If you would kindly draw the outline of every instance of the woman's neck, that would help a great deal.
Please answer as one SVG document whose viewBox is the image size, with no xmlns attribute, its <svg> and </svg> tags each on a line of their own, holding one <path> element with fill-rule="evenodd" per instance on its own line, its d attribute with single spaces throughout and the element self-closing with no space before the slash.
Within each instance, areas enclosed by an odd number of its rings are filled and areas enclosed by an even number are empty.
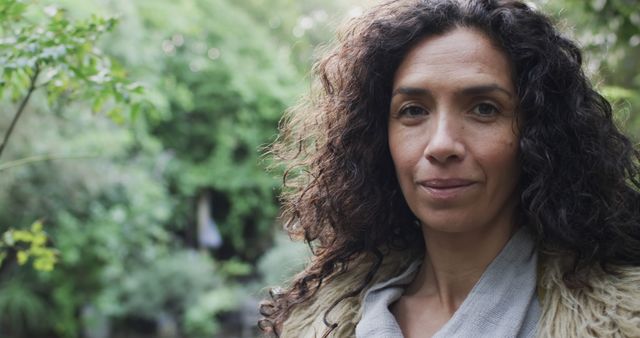
<svg viewBox="0 0 640 338">
<path fill-rule="evenodd" d="M 449 233 L 430 231 L 425 227 L 424 231 L 426 250 L 425 259 L 415 279 L 407 289 L 403 296 L 436 299 L 444 311 L 452 315 L 462 303 L 488 266 L 504 247 L 515 230 L 515 226 L 509 225 L 501 227 L 494 227 L 485 230 L 466 233 Z"/>
</svg>

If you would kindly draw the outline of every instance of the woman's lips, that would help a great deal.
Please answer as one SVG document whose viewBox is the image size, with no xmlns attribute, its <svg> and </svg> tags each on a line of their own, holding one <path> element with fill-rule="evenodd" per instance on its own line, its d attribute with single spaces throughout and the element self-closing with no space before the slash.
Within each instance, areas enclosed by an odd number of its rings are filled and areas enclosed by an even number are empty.
<svg viewBox="0 0 640 338">
<path fill-rule="evenodd" d="M 455 179 L 430 179 L 417 182 L 428 194 L 432 198 L 436 200 L 449 200 L 454 199 L 477 182 L 470 180 L 453 178 Z"/>
</svg>

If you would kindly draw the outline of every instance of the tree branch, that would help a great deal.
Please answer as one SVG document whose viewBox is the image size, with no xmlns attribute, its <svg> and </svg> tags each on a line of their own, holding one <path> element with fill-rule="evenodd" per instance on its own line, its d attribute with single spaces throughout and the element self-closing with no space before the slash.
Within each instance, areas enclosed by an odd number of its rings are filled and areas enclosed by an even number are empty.
<svg viewBox="0 0 640 338">
<path fill-rule="evenodd" d="M 15 265 L 16 256 L 16 250 L 12 247 L 7 247 L 9 248 L 5 248 L 2 250 L 6 250 L 6 255 L 3 260 L 0 264 L 0 279 L 1 281 L 3 275 L 13 266 Z"/>
<path fill-rule="evenodd" d="M 40 73 L 40 67 L 36 64 L 33 75 L 31 76 L 30 83 L 26 96 L 23 99 L 8 129 L 0 146 L 0 158 L 3 152 L 12 133 L 18 120 L 23 112 L 32 94 L 36 89 L 36 84 L 37 78 Z"/>
<path fill-rule="evenodd" d="M 18 160 L 12 161 L 5 163 L 0 164 L 0 171 L 2 171 L 23 165 L 39 162 L 58 160 L 78 160 L 90 158 L 97 158 L 101 156 L 95 155 L 37 155 L 35 156 L 26 157 Z"/>
<path fill-rule="evenodd" d="M 100 156 L 94 155 L 38 155 L 11 161 L 6 163 L 0 164 L 0 172 L 11 168 L 32 163 L 52 160 L 73 159 L 80 159 L 97 158 Z"/>
</svg>

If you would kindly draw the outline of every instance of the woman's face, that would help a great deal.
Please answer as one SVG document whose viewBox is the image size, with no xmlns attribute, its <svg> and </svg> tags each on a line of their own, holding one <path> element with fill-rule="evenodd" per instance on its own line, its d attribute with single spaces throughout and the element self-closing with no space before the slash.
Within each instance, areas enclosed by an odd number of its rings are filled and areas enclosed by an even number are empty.
<svg viewBox="0 0 640 338">
<path fill-rule="evenodd" d="M 505 54 L 495 47 L 487 36 L 473 29 L 458 28 L 443 35 L 427 37 L 417 43 L 408 53 L 400 65 L 394 77 L 388 132 L 390 150 L 401 189 L 408 205 L 426 229 L 445 232 L 464 232 L 502 228 L 510 232 L 516 200 L 516 188 L 520 171 L 517 159 L 518 147 L 518 134 L 515 118 L 516 97 L 509 60 Z"/>
</svg>

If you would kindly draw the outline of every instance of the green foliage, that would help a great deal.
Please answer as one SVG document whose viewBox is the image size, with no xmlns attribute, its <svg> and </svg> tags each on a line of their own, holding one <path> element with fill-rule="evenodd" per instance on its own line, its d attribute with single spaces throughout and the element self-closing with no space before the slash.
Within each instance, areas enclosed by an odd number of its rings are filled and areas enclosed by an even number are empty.
<svg viewBox="0 0 640 338">
<path fill-rule="evenodd" d="M 176 198 L 185 201 L 192 199 L 201 191 L 208 190 L 214 193 L 213 213 L 226 244 L 225 249 L 233 252 L 245 259 L 254 260 L 266 247 L 277 209 L 275 203 L 278 181 L 264 171 L 260 165 L 260 149 L 273 140 L 280 115 L 298 93 L 296 73 L 279 43 L 269 35 L 269 31 L 229 2 L 194 1 L 180 4 L 191 11 L 209 13 L 206 17 L 194 15 L 186 27 L 175 27 L 175 32 L 163 22 L 164 26 L 156 28 L 168 31 L 163 42 L 165 70 L 169 75 L 164 84 L 172 111 L 164 118 L 152 125 L 152 133 L 160 139 L 164 146 L 175 153 L 176 159 L 169 166 L 171 184 L 176 187 Z M 175 223 L 184 226 L 194 220 L 191 206 L 185 204 L 174 216 Z M 173 12 L 180 9 L 168 6 Z"/>
<path fill-rule="evenodd" d="M 214 289 L 202 295 L 197 301 L 193 307 L 189 308 L 184 317 L 185 331 L 191 337 L 209 337 L 220 330 L 220 324 L 217 320 L 213 320 L 216 314 L 236 309 L 241 298 L 237 289 L 227 287 Z"/>
<path fill-rule="evenodd" d="M 132 96 L 141 93 L 141 88 L 138 84 L 127 82 L 124 70 L 111 62 L 96 45 L 98 38 L 112 29 L 116 22 L 116 18 L 105 18 L 94 16 L 87 20 L 77 21 L 68 20 L 63 10 L 52 6 L 46 7 L 41 13 L 23 1 L 12 0 L 3 2 L 0 8 L 0 22 L 3 22 L 0 41 L 0 62 L 3 66 L 0 76 L 0 97 L 4 91 L 8 91 L 14 102 L 24 98 L 27 93 L 39 88 L 44 88 L 47 92 L 50 103 L 55 104 L 63 95 L 67 99 L 80 96 L 91 100 L 94 111 L 101 111 L 105 102 L 114 101 L 106 114 L 118 121 L 125 121 L 124 110 L 129 109 L 133 115 L 140 109 L 142 103 L 132 101 Z"/>
<path fill-rule="evenodd" d="M 88 20 L 72 22 L 67 19 L 64 12 L 53 6 L 46 7 L 42 12 L 37 11 L 26 2 L 15 0 L 7 0 L 0 3 L 0 62 L 3 66 L 0 72 L 0 98 L 4 98 L 3 94 L 6 89 L 12 101 L 21 101 L 3 138 L 0 148 L 0 156 L 5 149 L 17 123 L 35 91 L 41 88 L 45 90 L 50 104 L 55 104 L 62 98 L 67 100 L 81 94 L 93 100 L 92 108 L 99 110 L 107 99 L 116 102 L 107 114 L 115 121 L 123 121 L 123 107 L 131 108 L 132 115 L 139 111 L 141 103 L 132 101 L 131 96 L 135 93 L 141 93 L 141 86 L 127 82 L 123 71 L 112 65 L 111 60 L 96 47 L 96 40 L 103 34 L 112 29 L 116 19 L 106 19 L 95 16 Z M 31 257 L 34 257 L 34 267 L 39 270 L 52 270 L 56 257 L 52 250 L 45 247 L 46 237 L 42 231 L 41 222 L 35 222 L 32 227 L 31 231 L 10 229 L 5 232 L 4 245 L 0 245 L 0 258 L 5 258 L 9 249 L 22 242 L 30 245 L 29 250 L 17 249 L 17 261 L 22 265 Z M 3 170 L 34 161 L 56 158 L 54 156 L 37 156 L 5 163 L 0 168 Z"/>
<path fill-rule="evenodd" d="M 187 250 L 162 254 L 154 259 L 151 265 L 148 261 L 137 266 L 129 266 L 132 270 L 118 279 L 121 285 L 116 288 L 110 288 L 100 301 L 109 303 L 107 310 L 114 316 L 134 315 L 151 319 L 155 318 L 159 309 L 163 309 L 177 316 L 181 315 L 194 304 L 207 292 L 222 286 L 223 279 L 215 273 L 214 264 L 206 255 Z"/>
<path fill-rule="evenodd" d="M 0 265 L 6 257 L 8 251 L 12 250 L 16 251 L 17 260 L 20 265 L 24 265 L 31 257 L 33 266 L 37 271 L 52 271 L 57 259 L 57 255 L 55 250 L 47 246 L 47 235 L 43 229 L 43 225 L 41 221 L 35 221 L 32 225 L 30 230 L 19 230 L 11 229 L 5 232 L 3 236 L 0 240 Z"/>
<path fill-rule="evenodd" d="M 3 336 L 9 332 L 13 332 L 17 336 L 28 336 L 29 333 L 43 333 L 51 323 L 48 319 L 49 317 L 45 302 L 32 288 L 24 287 L 33 285 L 25 285 L 19 280 L 11 280 L 0 284 L 0 313 L 3 313 L 0 317 L 0 332 Z"/>
<path fill-rule="evenodd" d="M 275 39 L 283 43 L 291 61 L 303 75 L 309 71 L 310 63 L 314 57 L 314 50 L 316 46 L 327 43 L 333 39 L 336 27 L 346 18 L 358 14 L 364 7 L 380 1 L 364 0 L 338 1 L 314 0 L 299 1 L 285 0 L 237 0 L 236 4 L 255 19 L 261 25 L 269 28 Z"/>
<path fill-rule="evenodd" d="M 289 60 L 285 43 L 271 37 L 271 32 L 229 1 L 216 2 L 194 1 L 183 3 L 144 1 L 133 3 L 115 1 L 121 19 L 102 22 L 95 18 L 83 19 L 98 7 L 105 14 L 115 10 L 107 5 L 69 0 L 44 9 L 26 5 L 11 25 L 24 25 L 18 37 L 13 30 L 2 30 L 2 35 L 49 45 L 27 57 L 5 43 L 2 50 L 6 59 L 35 58 L 33 68 L 26 62 L 8 78 L 4 90 L 25 102 L 25 91 L 33 91 L 6 155 L 17 160 L 4 164 L 0 185 L 0 224 L 14 224 L 18 230 L 26 227 L 33 218 L 45 218 L 51 239 L 59 253 L 56 268 L 47 274 L 17 268 L 0 274 L 0 280 L 8 279 L 38 292 L 30 294 L 43 306 L 50 320 L 38 322 L 40 329 L 24 318 L 2 328 L 2 335 L 36 336 L 45 331 L 60 337 L 77 337 L 83 328 L 96 327 L 89 322 L 101 318 L 122 334 L 132 333 L 127 320 L 143 317 L 153 323 L 161 312 L 176 319 L 182 334 L 195 337 L 210 336 L 221 327 L 215 316 L 235 309 L 245 295 L 234 280 L 256 275 L 247 259 L 254 259 L 269 245 L 273 220 L 277 211 L 275 200 L 277 181 L 259 167 L 259 148 L 272 140 L 280 114 L 299 92 L 300 76 Z M 222 250 L 235 259 L 218 263 L 184 248 L 184 233 L 192 230 L 195 222 L 194 203 L 200 191 L 212 191 L 215 197 L 214 214 L 226 243 Z M 101 32 L 70 48 L 70 27 L 100 27 Z M 136 94 L 155 105 L 137 120 L 124 113 L 133 109 Z M 0 125 L 11 119 L 17 109 L 7 95 L 0 110 Z M 143 98 L 130 80 L 132 74 L 144 78 L 145 92 Z M 57 48 L 61 54 L 42 57 L 45 48 Z M 0 289 L 0 299 L 10 297 L 8 289 Z M 16 302 L 8 302 L 13 311 L 21 311 Z M 189 19 L 167 22 L 166 16 Z M 92 316 L 79 316 L 90 307 Z M 31 83 L 17 81 L 26 74 Z M 109 113 L 120 106 L 122 114 Z M 107 114 L 88 114 L 100 110 Z M 130 93 L 118 95 L 120 89 Z"/>
<path fill-rule="evenodd" d="M 586 64 L 588 72 L 593 75 L 594 81 L 599 84 L 599 88 L 612 103 L 620 125 L 636 140 L 640 139 L 640 71 L 640 14 L 638 10 L 640 3 L 636 0 L 627 1 L 623 0 L 608 0 L 586 1 L 578 0 L 548 1 L 540 0 L 548 12 L 552 13 L 567 26 L 567 31 L 581 42 L 581 46 L 586 52 Z"/>
<path fill-rule="evenodd" d="M 158 184 L 149 169 L 154 166 L 153 140 L 113 124 L 128 120 L 136 123 L 135 115 L 145 102 L 135 97 L 141 94 L 141 86 L 128 80 L 126 72 L 98 48 L 98 38 L 113 28 L 115 21 L 94 16 L 85 20 L 70 20 L 64 11 L 54 6 L 41 9 L 30 3 L 15 1 L 3 1 L 0 6 L 0 59 L 3 64 L 1 89 L 10 95 L 0 97 L 4 103 L 0 110 L 1 122 L 11 120 L 6 133 L 2 146 L 3 151 L 19 117 L 22 129 L 16 129 L 16 142 L 7 149 L 8 156 L 19 159 L 1 164 L 3 174 L 0 178 L 0 228 L 5 230 L 2 255 L 15 251 L 19 264 L 32 258 L 36 271 L 12 269 L 7 258 L 1 265 L 0 280 L 11 280 L 10 288 L 0 288 L 0 300 L 4 300 L 2 313 L 14 314 L 9 322 L 2 323 L 2 335 L 32 336 L 44 331 L 53 332 L 62 337 L 77 337 L 80 331 L 78 312 L 108 290 L 106 272 L 126 274 L 129 263 L 151 262 L 150 253 L 168 245 L 169 235 L 162 227 L 170 209 L 162 183 Z M 46 219 L 52 240 L 60 255 L 49 248 L 41 224 L 35 223 L 30 230 L 23 230 L 26 220 L 36 218 Z M 92 158 L 92 162 L 79 166 L 49 159 Z M 38 270 L 50 270 L 57 258 L 60 262 L 55 270 L 43 275 Z M 105 111 L 109 119 L 91 115 L 91 111 Z M 16 228 L 6 229 L 2 224 L 12 224 Z M 18 107 L 8 103 L 20 100 Z M 66 154 L 56 155 L 62 148 Z M 34 288 L 45 292 L 30 292 Z M 37 318 L 52 318 L 46 321 Z"/>
<path fill-rule="evenodd" d="M 311 258 L 311 252 L 307 245 L 297 242 L 293 242 L 286 236 L 281 234 L 277 236 L 273 247 L 264 254 L 260 259 L 257 266 L 262 278 L 262 285 L 273 286 L 280 285 L 295 273 L 302 270 Z"/>
<path fill-rule="evenodd" d="M 243 277 L 250 276 L 253 271 L 252 265 L 244 261 L 242 261 L 236 258 L 232 258 L 221 263 L 220 271 L 223 275 L 231 277 Z"/>
</svg>

